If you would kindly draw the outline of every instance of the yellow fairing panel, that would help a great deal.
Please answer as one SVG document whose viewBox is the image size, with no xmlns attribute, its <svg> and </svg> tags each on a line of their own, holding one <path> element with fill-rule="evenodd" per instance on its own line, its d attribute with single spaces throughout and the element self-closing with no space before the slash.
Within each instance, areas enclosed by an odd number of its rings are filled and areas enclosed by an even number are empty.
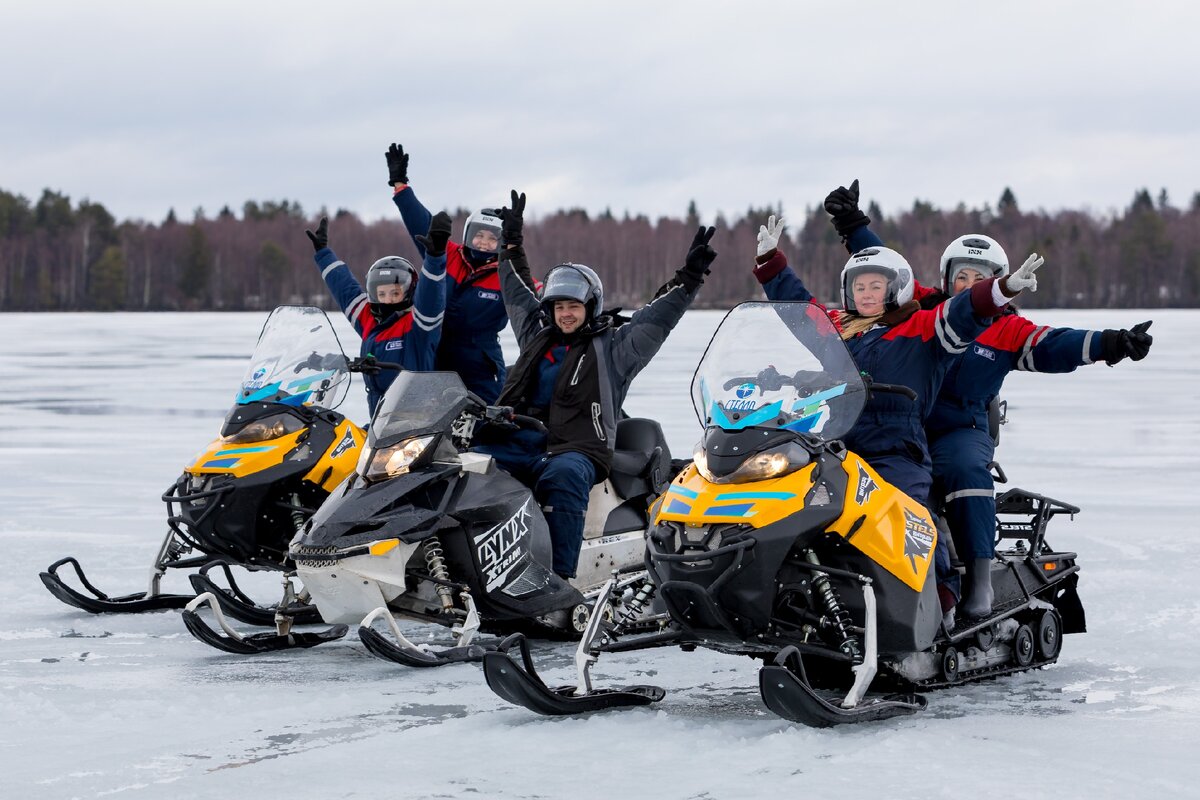
<svg viewBox="0 0 1200 800">
<path fill-rule="evenodd" d="M 853 453 L 848 453 L 842 465 L 848 474 L 847 494 L 842 516 L 829 526 L 829 530 L 844 536 L 851 544 L 917 592 L 921 591 L 934 556 L 937 532 L 929 513 L 923 506 L 881 478 L 871 466 Z"/>
<path fill-rule="evenodd" d="M 760 481 L 735 484 L 711 484 L 698 474 L 694 464 L 690 464 L 671 484 L 656 507 L 650 508 L 655 523 L 666 520 L 697 524 L 730 523 L 744 523 L 756 528 L 764 527 L 785 518 L 802 508 L 805 497 L 813 485 L 811 477 L 814 469 L 812 464 L 783 477 Z"/>
<path fill-rule="evenodd" d="M 221 439 L 214 440 L 185 471 L 193 474 L 229 474 L 240 478 L 281 464 L 286 455 L 294 449 L 306 428 L 275 439 L 243 444 L 229 444 Z"/>
<path fill-rule="evenodd" d="M 347 419 L 343 420 L 335 430 L 334 442 L 304 479 L 318 484 L 327 492 L 331 491 L 349 475 L 355 467 L 366 437 L 365 431 Z"/>
</svg>

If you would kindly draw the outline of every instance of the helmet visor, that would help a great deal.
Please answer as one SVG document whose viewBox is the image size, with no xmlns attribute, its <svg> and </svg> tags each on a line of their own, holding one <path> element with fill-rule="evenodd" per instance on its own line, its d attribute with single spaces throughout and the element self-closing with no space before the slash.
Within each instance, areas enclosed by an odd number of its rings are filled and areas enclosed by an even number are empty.
<svg viewBox="0 0 1200 800">
<path fill-rule="evenodd" d="M 569 266 L 555 267 L 546 278 L 542 293 L 542 301 L 565 300 L 574 300 L 585 304 L 593 293 L 593 286 L 586 276 L 578 270 Z"/>
<path fill-rule="evenodd" d="M 412 288 L 415 270 L 403 259 L 395 258 L 396 263 L 378 264 L 369 269 L 367 280 L 367 292 L 369 300 L 374 303 L 392 304 L 400 302 L 409 295 Z M 396 296 L 394 287 L 398 287 L 401 294 Z M 381 298 L 380 294 L 381 288 L 385 297 Z"/>
<path fill-rule="evenodd" d="M 902 287 L 900 277 L 897 271 L 880 265 L 867 265 L 851 269 L 845 271 L 843 290 L 845 310 L 855 313 L 864 313 L 855 298 L 855 288 L 858 284 L 864 303 L 869 298 L 884 308 L 895 307 Z M 879 296 L 878 287 L 873 285 L 877 283 L 876 279 L 882 279 L 883 285 L 882 297 Z"/>
<path fill-rule="evenodd" d="M 1003 265 L 983 259 L 968 257 L 952 258 L 948 263 L 947 270 L 948 281 L 952 284 L 963 269 L 974 269 L 984 277 L 993 277 L 1005 274 L 1005 269 Z"/>
</svg>

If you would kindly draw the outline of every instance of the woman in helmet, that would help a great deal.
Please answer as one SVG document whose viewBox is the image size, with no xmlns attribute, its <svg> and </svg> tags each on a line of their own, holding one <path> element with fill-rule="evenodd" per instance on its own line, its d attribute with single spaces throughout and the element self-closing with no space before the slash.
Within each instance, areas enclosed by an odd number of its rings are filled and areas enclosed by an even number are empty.
<svg viewBox="0 0 1200 800">
<path fill-rule="evenodd" d="M 1098 331 L 1038 326 L 1009 307 L 950 365 L 925 424 L 932 459 L 935 503 L 944 505 L 946 520 L 968 572 L 959 608 L 968 619 L 989 616 L 993 598 L 991 580 L 995 535 L 995 492 L 991 470 L 995 446 L 989 427 L 989 406 L 998 395 L 1007 374 L 1013 370 L 1049 373 L 1073 372 L 1077 367 L 1103 361 L 1111 366 L 1128 357 L 1136 361 L 1145 357 L 1152 343 L 1148 321 L 1129 330 Z M 951 241 L 940 258 L 940 290 L 926 290 L 922 305 L 931 306 L 968 290 L 982 280 L 1009 275 L 1009 261 L 999 242 L 983 234 L 968 234 Z M 870 220 L 858 209 L 858 180 L 848 189 L 839 186 L 826 199 L 825 206 L 849 249 L 883 245 L 869 227 Z"/>
<path fill-rule="evenodd" d="M 464 225 L 461 243 L 449 241 L 446 253 L 447 277 L 445 322 L 436 360 L 436 369 L 458 372 L 468 388 L 486 402 L 495 402 L 505 378 L 506 371 L 498 335 L 508 323 L 496 267 L 501 223 L 489 208 L 471 214 Z M 394 190 L 393 199 L 420 253 L 424 256 L 425 250 L 417 235 L 428 229 L 431 215 L 418 199 L 408 182 L 408 156 L 400 145 L 393 143 L 386 154 L 389 171 L 388 183 Z"/>
<path fill-rule="evenodd" d="M 997 280 L 989 278 L 934 309 L 925 310 L 913 299 L 915 283 L 911 267 L 899 253 L 884 247 L 872 247 L 853 253 L 841 273 L 841 310 L 830 314 L 859 369 L 877 383 L 907 386 L 916 393 L 916 401 L 892 393 L 873 393 L 854 427 L 843 437 L 847 446 L 870 463 L 884 478 L 933 511 L 930 496 L 933 469 L 922 421 L 931 409 L 947 368 L 1023 288 L 1036 289 L 1035 272 L 1042 262 L 1035 254 L 1015 273 Z M 772 216 L 759 232 L 755 274 L 770 300 L 815 301 L 802 282 L 790 269 L 778 245 L 784 222 Z M 945 544 L 939 540 L 936 562 L 943 610 L 949 612 L 956 602 L 956 583 Z"/>
<path fill-rule="evenodd" d="M 387 256 L 376 261 L 368 270 L 365 292 L 348 268 L 328 246 L 328 218 L 322 217 L 315 233 L 306 229 L 315 251 L 314 260 L 333 296 L 362 339 L 360 355 L 373 357 L 378 361 L 398 364 L 404 369 L 415 371 L 432 370 L 441 330 L 445 304 L 446 244 L 451 232 L 451 219 L 444 211 L 430 221 L 427 237 L 422 235 L 424 258 L 420 279 L 414 266 L 401 256 Z M 369 409 L 372 414 L 396 375 L 392 369 L 363 374 L 368 396 Z"/>
<path fill-rule="evenodd" d="M 605 311 L 602 281 L 593 269 L 569 262 L 550 269 L 540 294 L 532 281 L 522 243 L 522 216 L 526 198 L 513 191 L 511 208 L 502 209 L 503 231 L 499 269 L 505 302 L 522 352 L 509 374 L 498 402 L 545 422 L 549 435 L 523 431 L 498 444 L 481 447 L 507 471 L 530 486 L 544 510 L 551 536 L 554 572 L 565 578 L 574 577 L 583 537 L 584 522 L 591 486 L 606 478 L 612 464 L 617 418 L 632 379 L 646 366 L 692 302 L 716 253 L 708 244 L 715 230 L 700 228 L 677 275 L 656 298 L 633 314 L 627 323 L 617 328 Z"/>
</svg>

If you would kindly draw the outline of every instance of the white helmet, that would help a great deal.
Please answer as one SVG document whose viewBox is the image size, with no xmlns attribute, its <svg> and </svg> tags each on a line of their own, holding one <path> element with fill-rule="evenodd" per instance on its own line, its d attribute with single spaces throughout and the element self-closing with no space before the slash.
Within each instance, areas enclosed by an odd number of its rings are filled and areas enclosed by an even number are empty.
<svg viewBox="0 0 1200 800">
<path fill-rule="evenodd" d="M 901 254 L 891 249 L 884 247 L 870 247 L 853 254 L 842 269 L 841 278 L 842 307 L 849 312 L 858 313 L 850 286 L 854 278 L 864 273 L 876 273 L 884 275 L 888 280 L 884 308 L 888 311 L 894 310 L 912 300 L 914 292 L 914 280 L 912 268 Z"/>
<path fill-rule="evenodd" d="M 497 255 L 502 228 L 502 220 L 495 213 L 493 209 L 482 209 L 471 214 L 464 223 L 462 239 L 462 244 L 478 261 L 494 259 Z M 497 244 L 490 250 L 483 250 L 474 248 L 471 243 L 480 230 L 490 232 L 494 237 Z"/>
<path fill-rule="evenodd" d="M 955 240 L 945 249 L 940 262 L 940 278 L 943 291 L 947 294 L 952 294 L 951 288 L 958 273 L 964 268 L 975 269 L 986 277 L 1001 277 L 1009 274 L 1009 265 L 1007 256 L 1004 250 L 994 239 L 982 234 L 968 234 Z"/>
</svg>

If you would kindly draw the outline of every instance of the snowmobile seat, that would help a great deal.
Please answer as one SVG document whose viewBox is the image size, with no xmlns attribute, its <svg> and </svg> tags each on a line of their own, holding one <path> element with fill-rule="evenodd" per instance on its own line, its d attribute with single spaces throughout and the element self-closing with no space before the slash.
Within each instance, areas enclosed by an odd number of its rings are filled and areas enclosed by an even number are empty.
<svg viewBox="0 0 1200 800">
<path fill-rule="evenodd" d="M 618 421 L 611 476 L 610 479 L 618 496 L 625 499 L 650 495 L 669 479 L 671 460 L 669 450 L 660 424 L 656 421 L 643 418 L 629 418 Z"/>
</svg>

